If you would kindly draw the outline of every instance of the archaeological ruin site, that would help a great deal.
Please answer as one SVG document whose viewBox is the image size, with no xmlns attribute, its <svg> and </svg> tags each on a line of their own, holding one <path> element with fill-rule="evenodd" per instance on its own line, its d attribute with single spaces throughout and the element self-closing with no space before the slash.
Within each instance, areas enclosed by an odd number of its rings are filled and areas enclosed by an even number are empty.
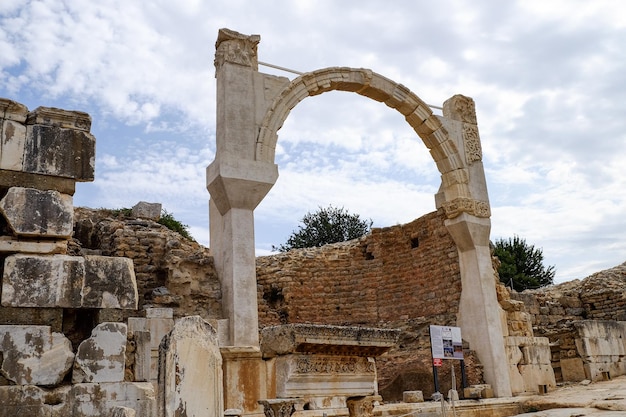
<svg viewBox="0 0 626 417">
<path fill-rule="evenodd" d="M 216 42 L 217 123 L 215 160 L 207 162 L 207 185 L 210 219 L 211 248 L 206 248 L 159 224 L 160 203 L 139 202 L 130 210 L 88 209 L 72 205 L 76 182 L 94 181 L 95 143 L 89 114 L 46 107 L 31 110 L 9 99 L 0 99 L 0 246 L 2 277 L 0 316 L 0 416 L 84 417 L 259 416 L 276 417 L 399 417 L 417 413 L 442 414 L 438 393 L 463 416 L 508 416 L 525 412 L 524 398 L 549 393 L 562 383 L 607 380 L 626 373 L 626 264 L 577 281 L 517 294 L 499 283 L 490 247 L 490 211 L 474 100 L 458 94 L 443 102 L 441 117 L 408 88 L 367 69 L 332 67 L 305 73 L 293 79 L 260 73 L 257 49 L 261 37 L 221 29 Z M 256 258 L 254 247 L 254 210 L 279 178 L 274 156 L 280 128 L 298 102 L 333 90 L 354 93 L 381 102 L 381 111 L 399 111 L 428 150 L 442 178 L 432 211 L 407 224 L 377 229 L 357 240 Z M 462 354 L 463 360 L 445 359 L 433 367 L 430 326 L 460 329 L 462 340 L 454 354 Z"/>
</svg>

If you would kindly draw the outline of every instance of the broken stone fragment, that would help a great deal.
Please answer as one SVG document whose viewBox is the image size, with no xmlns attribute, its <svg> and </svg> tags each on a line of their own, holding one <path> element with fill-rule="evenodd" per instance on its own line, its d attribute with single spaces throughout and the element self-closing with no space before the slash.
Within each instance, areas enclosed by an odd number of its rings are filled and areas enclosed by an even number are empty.
<svg viewBox="0 0 626 417">
<path fill-rule="evenodd" d="M 71 237 L 73 230 L 73 200 L 72 196 L 54 191 L 43 191 L 31 188 L 12 187 L 0 201 L 0 211 L 6 219 L 9 226 L 16 236 L 35 237 L 46 237 L 67 238 Z"/>
<path fill-rule="evenodd" d="M 7 379 L 19 385 L 35 385 L 52 386 L 60 384 L 72 365 L 74 358 L 70 341 L 62 333 L 52 333 L 49 326 L 0 325 L 0 350 L 2 354 L 2 375 Z"/>
<path fill-rule="evenodd" d="M 132 213 L 133 217 L 153 220 L 158 221 L 161 215 L 162 207 L 161 203 L 151 203 L 140 201 L 132 208 Z"/>
<path fill-rule="evenodd" d="M 76 355 L 72 377 L 72 383 L 92 382 L 96 383 L 105 382 L 120 382 L 124 380 L 125 359 L 127 332 L 127 325 L 122 323 L 105 322 L 100 324 L 92 330 L 91 336 L 79 345 Z"/>
<path fill-rule="evenodd" d="M 2 120 L 0 123 L 1 130 L 0 139 L 0 169 L 12 170 L 17 171 L 21 171 L 23 167 L 24 148 L 26 136 L 26 127 L 21 123 L 11 120 Z"/>
<path fill-rule="evenodd" d="M 109 257 L 93 255 L 84 256 L 85 262 L 85 276 L 83 290 L 82 307 L 103 308 L 137 309 L 138 297 L 136 279 L 132 260 L 128 258 L 118 257 Z"/>
<path fill-rule="evenodd" d="M 31 385 L 26 386 L 14 385 L 0 386 L 0 417 L 44 416 L 49 417 L 59 417 L 64 416 L 71 417 L 140 417 L 153 417 L 157 415 L 155 394 L 153 385 L 149 383 L 114 382 L 116 383 L 92 383 L 65 385 L 50 389 Z"/>
<path fill-rule="evenodd" d="M 180 319 L 169 334 L 162 339 L 159 351 L 159 399 L 164 405 L 164 416 L 195 416 L 218 417 L 223 416 L 224 407 L 223 398 L 223 382 L 222 359 L 215 331 L 211 325 L 198 316 L 191 316 Z"/>
</svg>

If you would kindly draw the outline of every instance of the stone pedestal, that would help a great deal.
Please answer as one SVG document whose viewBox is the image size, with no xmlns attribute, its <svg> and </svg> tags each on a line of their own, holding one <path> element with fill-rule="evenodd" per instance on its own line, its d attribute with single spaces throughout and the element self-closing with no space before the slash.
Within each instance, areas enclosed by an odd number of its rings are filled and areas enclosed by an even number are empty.
<svg viewBox="0 0 626 417">
<path fill-rule="evenodd" d="M 261 332 L 261 348 L 264 358 L 268 358 L 268 385 L 274 388 L 271 398 L 277 398 L 274 402 L 265 404 L 266 415 L 280 405 L 282 412 L 286 413 L 285 405 L 291 400 L 297 400 L 296 407 L 301 404 L 304 409 L 313 411 L 318 410 L 329 416 L 346 416 L 371 417 L 374 401 L 381 399 L 377 395 L 377 380 L 375 358 L 394 346 L 399 335 L 399 330 L 301 324 L 266 327 Z"/>
<path fill-rule="evenodd" d="M 263 416 L 263 406 L 257 400 L 268 398 L 268 391 L 266 363 L 263 361 L 260 349 L 255 347 L 227 346 L 220 347 L 223 363 L 224 385 L 224 405 L 226 409 L 239 409 L 244 416 Z"/>
</svg>

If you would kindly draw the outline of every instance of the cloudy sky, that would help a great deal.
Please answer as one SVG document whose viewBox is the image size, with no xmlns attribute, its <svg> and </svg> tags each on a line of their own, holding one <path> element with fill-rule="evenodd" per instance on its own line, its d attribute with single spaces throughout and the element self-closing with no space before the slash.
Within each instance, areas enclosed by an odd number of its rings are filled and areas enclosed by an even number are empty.
<svg viewBox="0 0 626 417">
<path fill-rule="evenodd" d="M 160 202 L 166 210 L 188 225 L 196 240 L 208 246 L 208 193 L 205 188 L 205 167 L 213 160 L 215 147 L 215 85 L 213 59 L 218 29 L 225 27 L 246 34 L 261 34 L 258 60 L 303 72 L 334 66 L 366 67 L 408 87 L 428 104 L 439 106 L 455 93 L 475 99 L 492 211 L 492 240 L 518 235 L 543 251 L 546 264 L 556 266 L 558 282 L 586 276 L 626 261 L 626 97 L 626 2 L 619 0 L 428 1 L 330 0 L 176 0 L 129 1 L 125 0 L 13 0 L 0 2 L 0 96 L 24 103 L 29 109 L 44 106 L 86 111 L 93 117 L 92 133 L 97 137 L 96 181 L 78 185 L 74 205 L 113 208 L 131 207 L 139 201 Z M 277 151 L 280 179 L 255 212 L 257 254 L 268 254 L 271 246 L 284 243 L 305 213 L 331 204 L 370 219 L 379 227 L 403 224 L 435 209 L 434 196 L 441 179 L 424 145 L 396 111 L 354 94 L 335 92 L 305 100 L 295 108 L 279 133 Z M 261 71 L 295 78 L 293 74 L 262 67 Z"/>
</svg>

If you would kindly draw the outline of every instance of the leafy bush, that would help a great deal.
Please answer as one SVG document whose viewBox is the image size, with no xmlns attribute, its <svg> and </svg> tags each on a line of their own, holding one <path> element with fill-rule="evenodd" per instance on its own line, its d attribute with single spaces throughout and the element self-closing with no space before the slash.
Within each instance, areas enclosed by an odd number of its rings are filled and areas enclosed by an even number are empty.
<svg viewBox="0 0 626 417">
<path fill-rule="evenodd" d="M 188 225 L 182 223 L 174 218 L 173 214 L 163 210 L 160 218 L 158 221 L 158 223 L 168 228 L 169 229 L 178 233 L 185 238 L 192 241 L 195 241 L 188 231 Z"/>
</svg>

